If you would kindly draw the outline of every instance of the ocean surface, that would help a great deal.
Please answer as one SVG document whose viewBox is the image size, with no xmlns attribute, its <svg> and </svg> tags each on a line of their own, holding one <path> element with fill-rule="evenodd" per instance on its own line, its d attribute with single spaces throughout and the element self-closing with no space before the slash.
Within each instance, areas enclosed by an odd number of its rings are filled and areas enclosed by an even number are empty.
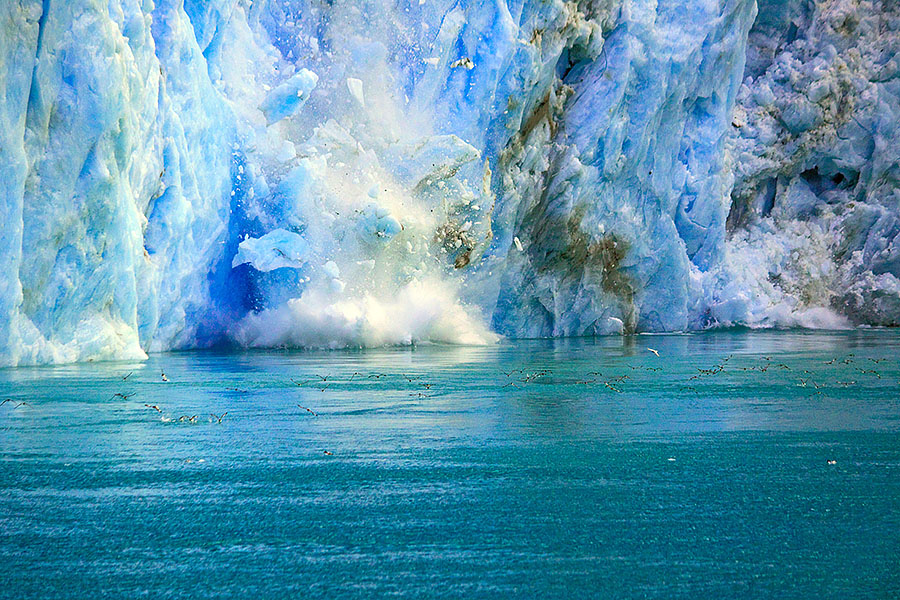
<svg viewBox="0 0 900 600">
<path fill-rule="evenodd" d="M 851 332 L 737 332 L 506 342 L 487 347 L 428 346 L 360 351 L 187 352 L 156 355 L 145 361 L 0 370 L 0 433 L 0 599 L 456 597 L 739 598 L 900 598 L 900 333 L 861 329 Z"/>
</svg>

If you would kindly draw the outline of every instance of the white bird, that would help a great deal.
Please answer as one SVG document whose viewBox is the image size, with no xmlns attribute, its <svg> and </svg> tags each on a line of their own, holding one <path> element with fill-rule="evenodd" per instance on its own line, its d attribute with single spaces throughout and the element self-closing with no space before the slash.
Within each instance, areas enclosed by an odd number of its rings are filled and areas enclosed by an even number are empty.
<svg viewBox="0 0 900 600">
<path fill-rule="evenodd" d="M 652 348 L 647 347 L 649 348 L 646 349 L 651 352 L 658 357 L 660 356 L 658 351 Z"/>
</svg>

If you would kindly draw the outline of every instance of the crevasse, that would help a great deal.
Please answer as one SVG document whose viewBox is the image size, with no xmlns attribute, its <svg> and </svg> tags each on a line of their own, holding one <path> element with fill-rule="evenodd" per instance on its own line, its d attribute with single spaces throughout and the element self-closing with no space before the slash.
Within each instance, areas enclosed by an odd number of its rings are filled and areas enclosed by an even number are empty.
<svg viewBox="0 0 900 600">
<path fill-rule="evenodd" d="M 5 169 L 0 185 L 0 363 L 8 365 L 145 356 L 145 352 L 215 345 L 341 347 L 425 342 L 484 343 L 498 338 L 685 330 L 728 325 L 830 327 L 900 323 L 900 162 L 897 126 L 900 109 L 900 7 L 892 3 L 850 0 L 537 1 L 233 0 L 9 0 L 0 4 L 0 159 Z"/>
</svg>

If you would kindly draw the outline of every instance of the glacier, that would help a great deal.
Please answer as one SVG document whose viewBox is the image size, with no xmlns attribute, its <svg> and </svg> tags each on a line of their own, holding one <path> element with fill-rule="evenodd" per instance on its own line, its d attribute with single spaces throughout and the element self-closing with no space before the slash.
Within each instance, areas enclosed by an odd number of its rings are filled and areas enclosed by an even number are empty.
<svg viewBox="0 0 900 600">
<path fill-rule="evenodd" d="M 900 4 L 869 0 L 67 0 L 4 0 L 0 5 L 0 159 L 5 168 L 0 193 L 0 366 L 142 357 L 148 352 L 221 345 L 327 348 L 432 342 L 479 344 L 507 337 L 570 336 L 694 330 L 726 326 L 831 328 L 900 325 Z"/>
</svg>

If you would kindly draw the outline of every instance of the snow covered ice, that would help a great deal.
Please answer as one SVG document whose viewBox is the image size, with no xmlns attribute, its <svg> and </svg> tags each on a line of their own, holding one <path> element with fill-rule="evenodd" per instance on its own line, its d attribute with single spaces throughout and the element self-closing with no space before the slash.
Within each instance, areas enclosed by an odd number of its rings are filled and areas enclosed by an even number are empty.
<svg viewBox="0 0 900 600">
<path fill-rule="evenodd" d="M 8 365 L 145 356 L 145 352 L 216 345 L 333 347 L 421 343 L 491 343 L 500 335 L 522 337 L 688 330 L 719 326 L 839 327 L 900 324 L 900 56 L 900 5 L 860 0 L 581 0 L 334 0 L 69 0 L 8 0 L 0 3 L 0 158 L 5 170 L 0 185 L 0 363 Z"/>
</svg>

